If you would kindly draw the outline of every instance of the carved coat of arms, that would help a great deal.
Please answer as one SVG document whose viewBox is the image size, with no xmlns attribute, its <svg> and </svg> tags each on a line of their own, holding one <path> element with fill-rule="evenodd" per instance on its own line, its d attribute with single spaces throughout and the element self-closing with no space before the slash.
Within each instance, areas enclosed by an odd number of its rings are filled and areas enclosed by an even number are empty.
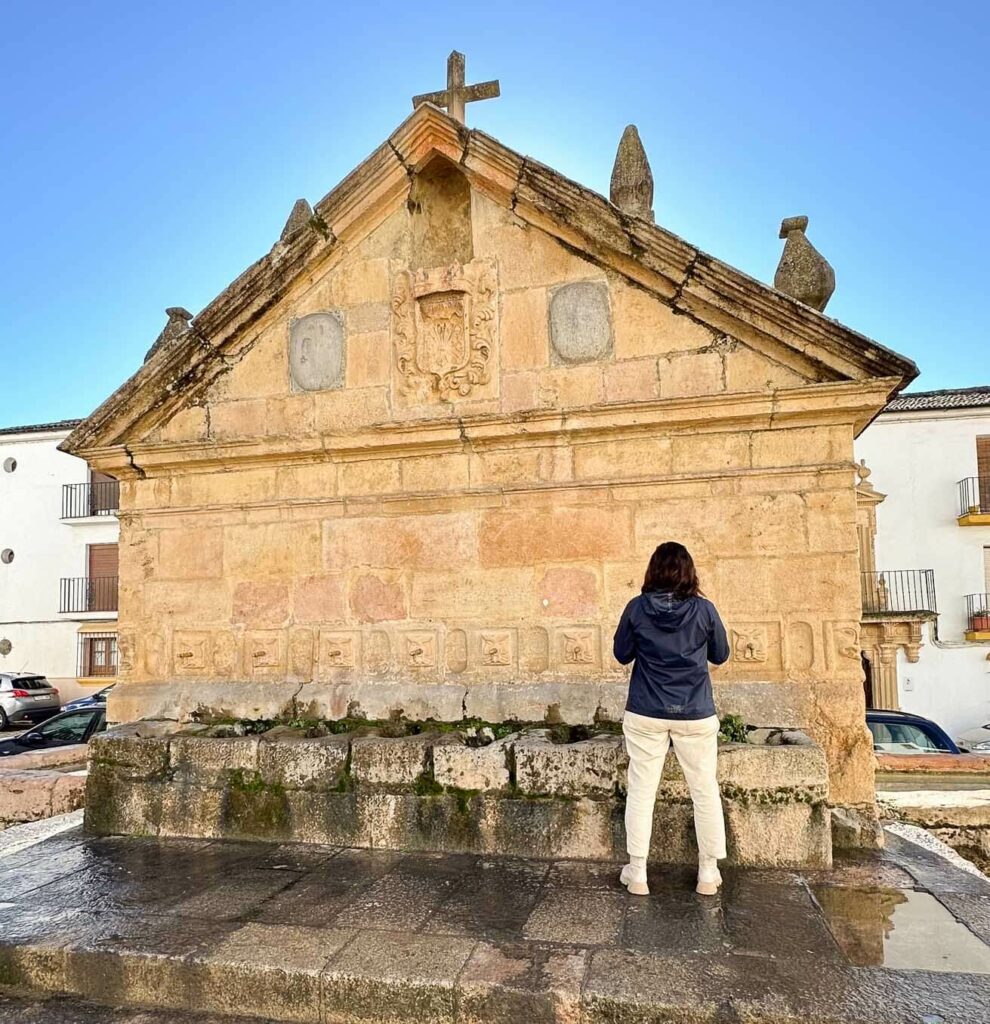
<svg viewBox="0 0 990 1024">
<path fill-rule="evenodd" d="M 476 389 L 490 382 L 497 335 L 497 278 L 494 261 L 478 259 L 463 265 L 400 272 L 396 278 L 392 302 L 392 324 L 399 392 L 410 404 L 452 401 L 470 396 Z"/>
</svg>

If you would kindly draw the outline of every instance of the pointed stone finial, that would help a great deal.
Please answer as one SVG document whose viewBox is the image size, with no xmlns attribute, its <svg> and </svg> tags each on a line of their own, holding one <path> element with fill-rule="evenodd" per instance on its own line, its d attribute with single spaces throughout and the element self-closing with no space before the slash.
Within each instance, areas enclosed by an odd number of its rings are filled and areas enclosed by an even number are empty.
<svg viewBox="0 0 990 1024">
<path fill-rule="evenodd" d="M 307 226 L 313 218 L 313 211 L 308 201 L 304 197 L 296 200 L 280 235 L 280 241 L 286 241 Z"/>
<path fill-rule="evenodd" d="M 191 330 L 190 323 L 193 317 L 192 313 L 182 307 L 170 307 L 165 310 L 168 317 L 166 326 L 146 354 L 144 359 L 145 363 L 161 348 L 169 344 L 176 339 L 183 336 Z"/>
<path fill-rule="evenodd" d="M 636 126 L 630 124 L 624 130 L 618 148 L 612 172 L 610 187 L 610 201 L 627 214 L 645 219 L 652 223 L 655 219 L 653 209 L 654 182 L 649 163 Z"/>
<path fill-rule="evenodd" d="M 774 288 L 820 311 L 824 310 L 835 289 L 835 276 L 833 268 L 806 238 L 805 233 L 809 221 L 807 216 L 784 218 L 781 225 L 779 238 L 787 239 L 774 278 Z"/>
</svg>

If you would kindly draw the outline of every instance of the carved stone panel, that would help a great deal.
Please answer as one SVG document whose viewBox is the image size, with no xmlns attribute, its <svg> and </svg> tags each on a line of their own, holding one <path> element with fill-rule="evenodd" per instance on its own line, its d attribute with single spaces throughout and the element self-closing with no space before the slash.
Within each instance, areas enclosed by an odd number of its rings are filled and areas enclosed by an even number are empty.
<svg viewBox="0 0 990 1024">
<path fill-rule="evenodd" d="M 173 638 L 174 662 L 174 668 L 177 674 L 193 674 L 206 672 L 209 668 L 211 653 L 211 637 L 209 633 L 188 631 L 176 631 Z"/>
<path fill-rule="evenodd" d="M 436 635 L 431 632 L 416 631 L 404 633 L 401 638 L 400 657 L 405 668 L 436 668 Z"/>
<path fill-rule="evenodd" d="M 562 627 L 556 634 L 556 659 L 559 667 L 570 670 L 593 667 L 599 664 L 598 638 L 596 629 L 577 626 L 573 627 Z"/>
<path fill-rule="evenodd" d="M 483 632 L 479 635 L 479 659 L 481 667 L 503 667 L 511 665 L 513 660 L 513 653 L 512 634 L 508 631 L 495 630 Z"/>
<path fill-rule="evenodd" d="M 612 331 L 608 287 L 605 282 L 584 281 L 564 285 L 552 291 L 549 309 L 549 319 L 552 354 L 555 362 L 565 364 L 591 362 L 607 358 L 612 350 Z"/>
<path fill-rule="evenodd" d="M 761 626 L 754 626 L 741 629 L 733 629 L 731 635 L 732 659 L 737 662 L 748 663 L 765 663 L 768 657 L 767 648 L 767 636 L 766 629 Z"/>
<path fill-rule="evenodd" d="M 356 632 L 330 631 L 322 631 L 320 636 L 319 653 L 319 670 L 322 677 L 327 678 L 337 671 L 352 669 L 359 665 L 360 649 L 360 635 Z"/>
<path fill-rule="evenodd" d="M 428 269 L 400 271 L 395 278 L 392 301 L 392 337 L 395 354 L 396 393 L 401 405 L 419 405 L 494 397 L 496 384 L 495 363 L 497 356 L 497 275 L 494 260 L 476 259 L 468 263 Z"/>
<path fill-rule="evenodd" d="M 294 390 L 309 391 L 338 389 L 343 387 L 345 370 L 345 335 L 342 311 L 332 310 L 310 314 L 292 321 L 289 330 L 289 362 L 291 382 Z"/>
<path fill-rule="evenodd" d="M 746 674 L 761 676 L 780 671 L 782 664 L 781 626 L 779 622 L 767 621 L 753 623 L 735 622 L 727 629 L 730 648 L 730 662 L 717 674 L 722 678 Z"/>
<path fill-rule="evenodd" d="M 247 634 L 245 638 L 245 665 L 250 675 L 255 678 L 273 678 L 285 672 L 285 644 L 282 632 L 275 630 L 259 630 Z"/>
</svg>

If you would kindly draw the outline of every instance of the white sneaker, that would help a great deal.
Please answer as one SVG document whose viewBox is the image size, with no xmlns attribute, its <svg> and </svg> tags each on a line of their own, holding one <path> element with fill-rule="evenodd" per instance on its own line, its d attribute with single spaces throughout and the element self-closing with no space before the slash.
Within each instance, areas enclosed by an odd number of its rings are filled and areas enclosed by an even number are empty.
<svg viewBox="0 0 990 1024">
<path fill-rule="evenodd" d="M 628 891 L 632 894 L 639 895 L 649 895 L 649 891 L 646 872 L 645 868 L 639 868 L 635 867 L 631 864 L 627 864 L 622 869 L 620 876 L 620 882 L 627 887 Z"/>
<path fill-rule="evenodd" d="M 717 865 L 717 860 L 707 858 L 699 864 L 698 878 L 696 888 L 698 894 L 709 896 L 715 895 L 722 884 L 722 878 Z"/>
</svg>

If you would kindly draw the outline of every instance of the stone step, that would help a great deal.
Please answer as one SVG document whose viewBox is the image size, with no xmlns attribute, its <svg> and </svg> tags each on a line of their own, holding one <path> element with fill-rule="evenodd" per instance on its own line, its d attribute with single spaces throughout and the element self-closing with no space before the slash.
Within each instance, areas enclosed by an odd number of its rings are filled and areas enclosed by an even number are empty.
<svg viewBox="0 0 990 1024">
<path fill-rule="evenodd" d="M 330 930 L 246 926 L 211 951 L 186 952 L 190 934 L 167 936 L 145 919 L 118 920 L 102 939 L 73 940 L 73 921 L 67 917 L 62 941 L 0 945 L 0 987 L 18 994 L 45 994 L 84 1000 L 84 1008 L 70 1016 L 40 1015 L 37 1021 L 132 1021 L 120 1008 L 174 1011 L 184 1016 L 159 1019 L 186 1024 L 254 1019 L 322 1024 L 386 1022 L 417 1024 L 573 1024 L 636 1024 L 661 1020 L 671 1024 L 744 1019 L 752 1024 L 795 1024 L 813 1019 L 838 1024 L 899 1024 L 914 1020 L 983 1021 L 990 989 L 985 977 L 944 972 L 867 970 L 797 961 L 778 961 L 734 955 L 654 955 L 621 950 L 581 950 L 498 947 L 466 938 L 368 931 L 356 935 Z M 88 1004 L 116 1007 L 116 1016 L 101 1019 Z M 938 1017 L 925 1017 L 926 1008 L 938 1008 Z"/>
</svg>

